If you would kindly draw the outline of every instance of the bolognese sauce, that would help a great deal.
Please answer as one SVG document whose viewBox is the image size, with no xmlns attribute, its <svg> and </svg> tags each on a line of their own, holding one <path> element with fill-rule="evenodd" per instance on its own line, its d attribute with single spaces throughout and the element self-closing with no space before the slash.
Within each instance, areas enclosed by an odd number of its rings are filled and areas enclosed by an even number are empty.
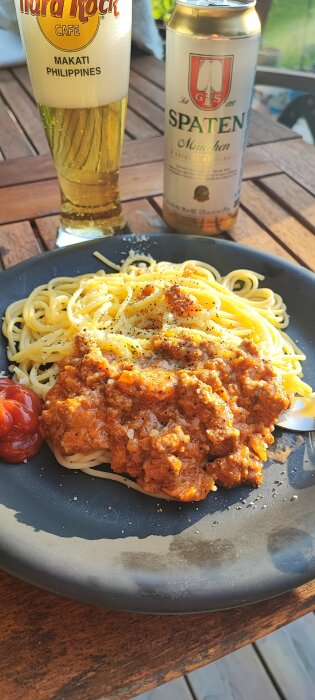
<svg viewBox="0 0 315 700">
<path fill-rule="evenodd" d="M 267 448 L 273 441 L 272 430 L 279 415 L 289 404 L 288 396 L 269 361 L 261 357 L 254 343 L 246 339 L 234 348 L 207 339 L 196 342 L 184 330 L 180 333 L 166 332 L 158 333 L 152 338 L 150 352 L 133 362 L 120 361 L 114 354 L 104 357 L 99 347 L 83 334 L 77 335 L 74 354 L 62 363 L 61 370 L 55 385 L 48 393 L 41 419 L 42 434 L 64 457 L 78 452 L 86 455 L 96 450 L 109 449 L 111 457 L 111 467 L 116 472 L 130 475 L 150 494 L 162 494 L 180 501 L 195 501 L 203 499 L 218 485 L 229 488 L 245 483 L 257 486 L 262 482 L 262 466 L 267 457 Z"/>
</svg>

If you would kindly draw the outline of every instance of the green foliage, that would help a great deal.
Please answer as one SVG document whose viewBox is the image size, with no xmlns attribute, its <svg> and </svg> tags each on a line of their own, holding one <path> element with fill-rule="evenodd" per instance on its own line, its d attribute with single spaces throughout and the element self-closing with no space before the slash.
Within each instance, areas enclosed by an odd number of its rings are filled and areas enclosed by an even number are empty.
<svg viewBox="0 0 315 700">
<path fill-rule="evenodd" d="M 272 5 L 263 34 L 263 47 L 279 50 L 278 66 L 295 69 L 310 70 L 315 63 L 315 0 L 273 0 Z M 175 4 L 175 0 L 152 0 L 152 13 L 155 20 L 167 22 Z"/>
<path fill-rule="evenodd" d="M 310 70 L 315 62 L 315 0 L 273 0 L 272 5 L 263 34 L 263 46 L 270 48 L 279 49 L 280 54 L 278 65 L 282 67 L 294 69 Z"/>
<path fill-rule="evenodd" d="M 175 4 L 175 0 L 152 0 L 152 10 L 153 16 L 155 20 L 161 20 L 165 22 L 168 20 Z"/>
</svg>

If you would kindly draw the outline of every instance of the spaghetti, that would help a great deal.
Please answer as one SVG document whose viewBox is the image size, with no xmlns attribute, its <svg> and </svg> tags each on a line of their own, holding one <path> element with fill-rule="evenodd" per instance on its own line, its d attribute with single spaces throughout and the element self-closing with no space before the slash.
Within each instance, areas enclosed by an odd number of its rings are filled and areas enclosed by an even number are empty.
<svg viewBox="0 0 315 700">
<path fill-rule="evenodd" d="M 310 395 L 313 389 L 302 380 L 302 364 L 306 357 L 284 331 L 289 322 L 283 299 L 271 290 L 260 286 L 264 276 L 248 270 L 235 270 L 224 276 L 207 263 L 191 260 L 180 263 L 158 262 L 147 256 L 130 254 L 120 267 L 98 253 L 94 253 L 102 262 L 114 269 L 115 273 L 107 273 L 102 269 L 97 272 L 76 277 L 58 277 L 34 289 L 27 298 L 12 303 L 6 310 L 2 330 L 8 341 L 8 357 L 15 380 L 31 388 L 42 398 L 55 383 L 59 370 L 59 362 L 72 353 L 74 339 L 79 332 L 86 331 L 104 353 L 113 352 L 123 359 L 130 360 L 148 352 L 151 338 L 159 331 L 171 329 L 179 333 L 183 330 L 194 339 L 220 339 L 229 346 L 236 346 L 245 338 L 250 338 L 258 347 L 263 357 L 269 359 L 274 369 L 282 378 L 285 390 L 290 394 Z M 166 301 L 165 291 L 175 282 L 195 305 L 195 313 L 187 318 L 172 313 Z"/>
<path fill-rule="evenodd" d="M 263 384 L 272 383 L 275 403 L 270 409 L 268 428 L 256 432 L 249 426 L 246 445 L 239 443 L 240 430 L 235 428 L 230 406 L 217 396 L 213 405 L 217 411 L 217 432 L 228 447 L 230 457 L 215 458 L 216 475 L 203 466 L 188 483 L 177 484 L 176 476 L 181 460 L 173 453 L 168 458 L 174 471 L 173 482 L 159 489 L 155 474 L 145 479 L 140 466 L 129 472 L 138 482 L 98 466 L 116 461 L 108 443 L 84 451 L 72 450 L 71 454 L 57 441 L 51 441 L 49 419 L 49 401 L 45 407 L 43 423 L 48 441 L 59 463 L 69 469 L 80 469 L 88 474 L 117 481 L 139 491 L 161 497 L 189 500 L 202 498 L 219 483 L 229 486 L 245 481 L 258 485 L 261 479 L 261 460 L 266 459 L 266 447 L 272 440 L 269 428 L 285 403 L 287 394 L 311 395 L 313 389 L 302 380 L 302 363 L 306 358 L 284 331 L 289 322 L 283 299 L 270 289 L 262 287 L 263 276 L 248 270 L 235 270 L 224 276 L 207 263 L 191 260 L 182 263 L 158 262 L 150 257 L 131 253 L 121 266 L 116 265 L 99 253 L 95 256 L 114 272 L 106 273 L 104 269 L 76 277 L 58 277 L 34 289 L 27 298 L 13 303 L 7 308 L 3 323 L 3 332 L 8 341 L 8 357 L 15 380 L 31 388 L 42 398 L 56 385 L 59 406 L 59 376 L 65 373 L 65 360 L 70 361 L 70 370 L 92 358 L 92 369 L 100 367 L 102 357 L 123 367 L 146 368 L 142 381 L 148 381 L 152 353 L 166 350 L 171 342 L 171 353 L 178 342 L 190 345 L 194 354 L 196 348 L 208 349 L 211 342 L 221 358 L 231 358 L 231 368 L 235 362 L 237 375 L 239 362 L 252 366 L 259 365 Z M 181 436 L 180 425 L 163 437 L 167 440 L 182 440 L 183 444 L 178 453 L 185 452 L 188 439 L 191 451 L 195 435 Z M 124 439 L 135 451 L 134 429 L 126 424 Z M 269 362 L 282 387 L 280 393 L 267 366 L 260 365 L 259 357 Z M 176 365 L 160 358 L 156 374 Z M 198 381 L 204 370 L 197 362 L 193 379 Z M 115 380 L 106 375 L 105 380 L 110 406 L 110 386 Z M 89 349 L 82 351 L 80 360 L 75 360 L 76 350 L 86 343 Z M 176 382 L 183 380 L 185 364 L 180 365 Z M 189 391 L 190 376 L 178 393 Z M 198 447 L 193 460 L 205 460 Z M 217 442 L 213 453 L 222 452 L 222 445 Z M 157 444 L 156 430 L 152 430 L 150 439 Z M 208 390 L 198 388 L 195 397 Z M 235 455 L 238 462 L 236 473 L 233 461 Z M 236 395 L 230 405 L 235 410 Z M 149 392 L 156 386 L 157 374 Z M 162 381 L 168 383 L 167 370 Z M 76 407 L 81 399 L 74 396 Z M 120 401 L 120 394 L 116 393 L 115 401 Z M 115 471 L 126 471 L 118 465 Z M 260 355 L 255 359 L 256 347 Z M 157 446 L 157 453 L 165 448 Z M 172 410 L 179 413 L 174 403 Z M 239 406 L 237 412 L 246 410 Z M 52 413 L 54 423 L 55 404 Z"/>
<path fill-rule="evenodd" d="M 15 380 L 31 388 L 42 398 L 51 390 L 43 414 L 43 430 L 58 462 L 69 469 L 80 469 L 88 474 L 120 482 L 134 489 L 160 497 L 182 500 L 198 500 L 217 488 L 216 483 L 232 486 L 245 481 L 257 485 L 261 482 L 261 463 L 266 457 L 266 447 L 272 440 L 270 429 L 276 416 L 286 404 L 288 394 L 310 395 L 313 389 L 302 380 L 302 363 L 305 357 L 283 330 L 289 325 L 285 304 L 279 295 L 261 285 L 264 276 L 248 270 L 235 270 L 224 276 L 207 263 L 190 259 L 182 263 L 158 262 L 150 257 L 131 253 L 120 267 L 97 252 L 96 257 L 114 272 L 106 273 L 104 269 L 76 277 L 58 277 L 34 289 L 27 298 L 13 303 L 6 309 L 2 330 L 8 341 L 8 357 Z M 85 442 L 86 424 L 94 423 L 95 407 L 89 404 L 90 384 L 97 401 L 97 392 L 107 395 L 107 410 L 123 401 L 130 381 L 133 406 L 128 421 L 123 408 L 124 421 L 117 420 L 101 440 L 98 433 L 95 442 Z M 146 406 L 145 431 L 149 431 L 151 445 L 147 473 L 137 461 L 139 452 L 139 418 L 142 414 L 141 395 Z M 192 428 L 193 420 L 181 413 L 184 395 L 190 403 L 193 382 L 201 386 L 193 389 L 193 401 L 201 403 L 194 434 Z M 212 393 L 209 368 L 206 383 L 201 381 L 211 358 L 211 347 L 217 355 L 212 372 L 222 388 Z M 263 395 L 264 387 L 268 419 L 262 418 L 252 397 L 254 385 Z M 241 427 L 239 415 L 249 415 L 252 410 L 262 427 L 256 430 L 255 424 Z M 159 374 L 163 393 L 170 391 L 171 399 L 160 407 L 156 386 Z M 227 393 L 224 384 L 226 371 L 235 377 L 234 398 Z M 65 440 L 57 437 L 67 423 L 70 440 L 75 435 L 74 449 L 68 449 Z M 187 374 L 185 358 L 198 357 L 198 351 L 209 362 L 194 361 Z M 85 407 L 82 430 L 84 449 L 80 450 L 80 401 Z M 202 429 L 212 444 L 210 452 L 199 445 Z M 81 382 L 80 369 L 86 362 L 88 386 Z M 242 373 L 246 374 L 247 367 L 251 375 L 250 386 L 244 388 Z M 214 415 L 212 429 L 209 422 L 200 419 L 201 414 Z M 152 409 L 160 429 L 150 428 Z M 164 442 L 172 446 L 164 459 Z M 187 464 L 199 466 L 191 476 Z M 188 349 L 188 356 L 181 356 L 181 345 Z M 100 466 L 110 463 L 116 473 Z M 117 456 L 123 452 L 126 459 L 117 463 Z M 128 478 L 120 472 L 127 472 L 138 481 Z M 71 420 L 78 414 L 79 418 L 73 426 Z M 211 463 L 204 461 L 213 455 L 215 459 Z M 111 405 L 111 389 L 116 391 Z M 100 367 L 106 370 L 100 380 Z M 157 363 L 151 371 L 152 357 Z M 62 413 L 67 403 L 69 413 Z M 155 466 L 150 472 L 150 458 Z M 122 468 L 128 460 L 130 469 Z"/>
</svg>

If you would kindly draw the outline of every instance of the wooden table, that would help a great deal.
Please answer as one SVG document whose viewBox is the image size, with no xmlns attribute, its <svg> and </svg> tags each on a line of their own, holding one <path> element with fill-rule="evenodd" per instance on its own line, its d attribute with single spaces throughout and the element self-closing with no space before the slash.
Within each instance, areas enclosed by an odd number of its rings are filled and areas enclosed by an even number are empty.
<svg viewBox="0 0 315 700">
<path fill-rule="evenodd" d="M 315 583 L 310 583 L 270 601 L 238 609 L 201 615 L 156 617 L 105 611 L 38 590 L 3 573 L 0 578 L 1 614 L 0 697 L 6 700 L 49 700 L 126 700 L 137 694 L 220 657 L 311 611 L 315 601 Z M 257 113 L 252 114 L 240 211 L 237 223 L 225 238 L 273 253 L 315 270 L 315 149 L 305 143 L 293 132 Z M 60 192 L 25 67 L 0 71 L 0 243 L 1 266 L 5 268 L 55 246 Z M 161 217 L 162 191 L 164 65 L 150 57 L 133 57 L 126 138 L 121 176 L 122 198 L 130 229 L 138 233 L 168 230 Z"/>
</svg>

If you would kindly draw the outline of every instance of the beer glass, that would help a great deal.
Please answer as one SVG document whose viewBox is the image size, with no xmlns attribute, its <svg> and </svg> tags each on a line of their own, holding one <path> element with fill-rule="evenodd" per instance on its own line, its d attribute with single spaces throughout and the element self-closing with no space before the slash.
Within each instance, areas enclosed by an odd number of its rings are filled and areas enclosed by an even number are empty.
<svg viewBox="0 0 315 700">
<path fill-rule="evenodd" d="M 125 124 L 130 65 L 131 31 L 131 14 L 132 0 L 15 0 L 16 8 L 22 40 L 24 45 L 30 77 L 57 172 L 61 193 L 61 217 L 57 240 L 58 246 L 113 234 L 126 226 L 120 201 L 119 184 L 119 172 Z"/>
</svg>

